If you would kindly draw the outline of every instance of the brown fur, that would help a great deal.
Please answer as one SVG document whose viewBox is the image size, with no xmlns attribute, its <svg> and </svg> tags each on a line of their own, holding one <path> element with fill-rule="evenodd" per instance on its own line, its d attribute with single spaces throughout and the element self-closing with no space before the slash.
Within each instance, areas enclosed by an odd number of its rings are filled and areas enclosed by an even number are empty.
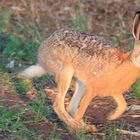
<svg viewBox="0 0 140 140">
<path fill-rule="evenodd" d="M 139 39 L 137 39 L 138 33 L 140 26 L 140 21 L 138 17 L 140 13 L 137 13 L 133 26 L 135 33 L 133 33 L 136 41 L 136 43 L 134 51 L 124 54 L 126 53 L 121 52 L 119 48 L 113 46 L 102 38 L 94 35 L 89 35 L 77 30 L 66 30 L 62 29 L 55 32 L 47 39 L 43 42 L 38 51 L 38 64 L 46 71 L 54 75 L 58 84 L 58 94 L 56 98 L 53 106 L 55 111 L 61 120 L 63 120 L 71 129 L 76 131 L 83 127 L 88 131 L 96 131 L 96 127 L 94 125 L 90 126 L 85 124 L 82 118 L 91 100 L 96 96 L 112 96 L 116 102 L 117 106 L 116 110 L 109 114 L 108 119 L 112 120 L 116 119 L 122 115 L 126 108 L 127 104 L 123 96 L 124 91 L 130 88 L 130 87 L 136 80 L 140 75 L 140 67 L 138 67 L 139 61 L 139 57 L 140 52 L 138 48 L 140 47 Z M 64 104 L 64 99 L 73 78 L 74 78 L 77 84 L 75 92 L 68 106 L 66 111 Z"/>
</svg>

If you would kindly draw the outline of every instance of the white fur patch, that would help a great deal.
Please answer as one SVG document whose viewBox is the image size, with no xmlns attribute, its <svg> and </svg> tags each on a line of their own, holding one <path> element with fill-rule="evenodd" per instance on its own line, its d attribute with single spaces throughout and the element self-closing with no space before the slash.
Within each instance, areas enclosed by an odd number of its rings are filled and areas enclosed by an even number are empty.
<svg viewBox="0 0 140 140">
<path fill-rule="evenodd" d="M 76 116 L 75 115 L 77 111 L 81 101 L 85 93 L 86 86 L 85 88 L 85 86 L 82 82 L 78 81 L 77 80 L 78 84 L 78 88 L 77 86 L 78 90 L 77 89 L 73 96 L 75 97 L 71 99 L 73 100 L 72 101 L 70 113 L 72 116 Z"/>
</svg>

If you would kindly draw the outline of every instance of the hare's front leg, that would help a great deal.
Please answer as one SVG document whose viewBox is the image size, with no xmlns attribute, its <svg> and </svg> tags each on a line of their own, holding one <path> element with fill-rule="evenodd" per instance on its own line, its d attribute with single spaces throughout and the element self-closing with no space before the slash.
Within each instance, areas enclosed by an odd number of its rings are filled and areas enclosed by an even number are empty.
<svg viewBox="0 0 140 140">
<path fill-rule="evenodd" d="M 95 94 L 92 88 L 91 90 L 91 88 L 87 86 L 86 89 L 86 91 L 80 103 L 79 102 L 79 106 L 74 117 L 75 119 L 82 122 L 82 119 L 88 106 L 93 98 L 96 96 L 96 92 Z M 89 132 L 96 132 L 97 130 L 95 125 L 89 125 L 85 124 L 85 130 Z"/>
<path fill-rule="evenodd" d="M 71 64 L 69 63 L 65 63 L 62 69 L 59 74 L 58 76 L 57 74 L 58 80 L 58 95 L 57 95 L 53 106 L 55 111 L 61 120 L 65 122 L 72 130 L 76 131 L 82 127 L 82 123 L 77 121 L 68 114 L 65 109 L 64 103 L 64 99 L 65 97 L 71 82 L 73 76 L 74 70 Z"/>
<path fill-rule="evenodd" d="M 117 108 L 113 111 L 111 112 L 107 118 L 109 120 L 114 120 L 120 117 L 124 112 L 126 110 L 127 104 L 124 97 L 123 96 L 122 92 L 121 94 L 112 95 L 113 99 L 115 100 L 117 104 Z"/>
</svg>

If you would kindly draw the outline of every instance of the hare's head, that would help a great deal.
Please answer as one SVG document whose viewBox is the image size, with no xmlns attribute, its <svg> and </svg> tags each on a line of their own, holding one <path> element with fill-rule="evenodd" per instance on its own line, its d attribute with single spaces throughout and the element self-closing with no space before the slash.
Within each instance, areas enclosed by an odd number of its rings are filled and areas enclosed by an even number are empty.
<svg viewBox="0 0 140 140">
<path fill-rule="evenodd" d="M 135 15 L 135 18 L 134 19 L 132 31 L 135 41 L 134 51 L 133 51 L 131 59 L 134 64 L 140 68 L 140 11 L 137 11 Z"/>
</svg>

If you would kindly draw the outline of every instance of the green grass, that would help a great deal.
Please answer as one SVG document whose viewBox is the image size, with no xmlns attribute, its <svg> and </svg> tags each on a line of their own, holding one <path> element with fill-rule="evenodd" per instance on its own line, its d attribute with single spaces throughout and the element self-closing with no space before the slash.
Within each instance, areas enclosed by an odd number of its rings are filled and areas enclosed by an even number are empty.
<svg viewBox="0 0 140 140">
<path fill-rule="evenodd" d="M 86 133 L 85 129 L 83 129 L 79 130 L 76 134 L 76 138 L 79 140 L 87 140 L 89 135 L 90 134 Z"/>
<path fill-rule="evenodd" d="M 44 86 L 56 87 L 57 85 L 55 81 L 53 76 L 49 75 L 44 75 L 41 77 L 35 77 L 33 80 L 34 84 L 37 89 L 43 89 L 46 87 Z"/>
<path fill-rule="evenodd" d="M 121 45 L 120 44 L 120 40 L 119 37 L 115 36 L 111 38 L 112 45 L 113 44 L 117 46 Z"/>
<path fill-rule="evenodd" d="M 84 14 L 84 12 L 82 8 L 82 5 L 80 0 L 78 0 L 78 7 L 76 12 L 76 16 L 74 20 L 73 21 L 73 26 L 85 32 L 88 32 L 88 25 L 86 17 Z"/>
<path fill-rule="evenodd" d="M 21 118 L 22 118 L 22 116 L 26 111 L 26 109 L 23 109 L 17 105 L 18 106 L 7 107 L 0 105 L 0 132 L 1 134 L 9 136 L 15 138 L 30 138 L 34 137 L 35 133 L 28 129 L 27 129 L 24 123 Z"/>
<path fill-rule="evenodd" d="M 17 93 L 19 93 L 21 95 L 27 95 L 25 94 L 33 88 L 33 86 L 32 81 L 27 79 L 17 79 L 19 80 L 15 79 L 14 79 L 15 81 L 14 82 L 15 88 L 16 86 Z M 16 82 L 16 80 L 17 80 L 17 81 Z"/>
<path fill-rule="evenodd" d="M 88 30 L 88 26 L 86 20 L 86 18 L 82 15 L 80 14 L 79 13 L 73 21 L 73 25 L 77 28 L 85 32 L 89 31 Z"/>
<path fill-rule="evenodd" d="M 100 138 L 98 137 L 99 135 L 101 140 L 119 140 L 122 135 L 119 131 L 116 130 L 119 129 L 123 129 L 125 125 L 125 121 L 121 120 L 123 121 L 120 121 L 116 123 L 112 123 L 112 125 L 108 126 L 108 123 L 106 123 L 106 126 L 102 133 L 97 134 L 95 133 L 91 134 L 89 133 L 85 133 L 87 132 L 83 129 L 81 129 L 78 133 L 77 131 L 76 136 L 77 140 L 84 140 L 91 139 L 98 140 Z"/>
<path fill-rule="evenodd" d="M 1 18 L 0 25 L 0 51 L 1 53 L 0 58 L 2 57 L 5 59 L 14 60 L 18 61 L 18 63 L 22 61 L 25 62 L 29 61 L 28 62 L 28 64 L 32 64 L 36 62 L 37 50 L 40 43 L 43 39 L 43 37 L 40 37 L 39 33 L 38 32 L 37 26 L 32 26 L 36 23 L 33 20 L 31 25 L 29 19 L 23 18 L 19 19 L 12 16 L 12 11 L 8 9 L 4 9 L 4 10 L 0 12 L 0 20 Z M 4 67 L 2 62 L 0 62 L 0 68 L 2 68 Z"/>
<path fill-rule="evenodd" d="M 138 99 L 140 100 L 140 80 L 139 78 L 133 86 L 132 85 L 133 96 Z"/>
<path fill-rule="evenodd" d="M 29 106 L 25 107 L 27 108 L 22 108 L 22 107 L 18 105 L 10 107 L 6 107 L 2 105 L 0 105 L 0 132 L 1 136 L 7 137 L 9 139 L 26 139 L 31 140 L 47 140 L 45 134 L 36 134 L 36 130 L 35 132 L 34 128 L 28 128 L 27 126 L 32 124 L 37 125 L 41 122 L 43 122 L 43 117 L 38 118 L 38 113 L 40 116 L 40 110 L 35 112 L 36 113 L 31 115 L 27 117 L 26 118 L 26 114 L 30 114 L 27 112 L 31 111 Z M 56 131 L 56 129 L 53 129 L 49 136 L 48 134 L 48 138 L 58 138 L 60 136 Z M 32 109 L 34 109 L 33 107 Z"/>
<path fill-rule="evenodd" d="M 51 106 L 51 102 L 48 99 L 46 94 L 43 89 L 44 89 L 45 84 L 41 86 L 37 87 L 37 85 L 35 85 L 34 86 L 32 81 L 27 79 L 18 79 L 16 78 L 16 74 L 8 74 L 6 73 L 4 77 L 2 76 L 3 74 L 1 73 L 1 79 L 2 77 L 5 78 L 4 82 L 7 79 L 6 83 L 10 85 L 9 87 L 16 89 L 17 93 L 22 97 L 26 97 L 26 93 L 32 89 L 35 86 L 38 88 L 38 93 L 39 93 L 38 97 L 34 100 L 32 100 L 26 101 L 26 106 L 21 107 L 20 105 L 16 105 L 8 107 L 1 105 L 0 106 L 0 134 L 9 138 L 10 139 L 22 138 L 36 140 L 46 140 L 46 138 L 45 134 L 36 134 L 36 130 L 35 132 L 34 127 L 32 129 L 28 129 L 27 125 L 37 125 L 44 122 L 48 119 L 50 122 L 53 121 L 53 113 L 54 113 Z M 49 83 L 49 81 L 47 81 L 50 79 L 53 80 L 49 77 L 43 77 L 34 79 L 37 83 L 37 81 L 41 83 Z M 51 134 L 47 136 L 51 138 L 53 137 L 56 138 L 60 137 L 60 134 L 55 131 L 57 131 L 54 127 L 54 129 Z M 48 80 L 45 79 L 47 79 L 48 78 Z"/>
<path fill-rule="evenodd" d="M 112 126 L 107 126 L 107 125 L 106 123 L 107 128 L 106 126 L 104 131 L 105 135 L 105 137 L 104 135 L 102 140 L 116 140 L 120 139 L 120 138 L 122 134 L 118 131 L 116 130 L 119 129 L 123 129 L 125 125 L 125 121 L 123 120 L 121 121 L 120 121 L 111 125 Z"/>
<path fill-rule="evenodd" d="M 48 100 L 47 96 L 44 90 L 44 89 L 46 85 L 50 85 L 50 86 L 52 85 L 53 87 L 56 86 L 55 82 L 52 76 L 46 75 L 48 76 L 43 76 L 38 78 L 34 78 L 34 80 L 33 81 L 25 78 L 21 78 L 19 79 L 14 77 L 12 80 L 17 92 L 20 96 L 21 97 L 26 98 L 27 96 L 26 94 L 34 88 L 36 88 L 38 93 L 38 95 L 36 99 L 32 101 L 29 102 L 29 105 L 32 111 L 36 112 L 37 116 L 36 117 L 37 120 L 42 119 L 46 117 L 47 118 L 51 118 L 51 116 L 53 112 L 51 106 L 50 107 L 51 103 L 50 100 Z"/>
<path fill-rule="evenodd" d="M 29 63 L 32 63 L 36 61 L 36 56 L 35 58 L 37 51 L 37 49 L 39 44 L 35 42 L 31 42 L 33 41 L 26 39 L 27 40 L 23 40 L 17 36 L 16 36 L 12 33 L 9 32 L 8 34 L 3 33 L 3 35 L 1 32 L 0 38 L 1 46 L 0 44 L 0 49 L 3 55 L 6 57 L 13 59 L 26 61 L 28 60 L 32 61 Z"/>
<path fill-rule="evenodd" d="M 29 104 L 32 110 L 36 112 L 37 114 L 36 118 L 39 119 L 41 119 L 45 117 L 45 118 L 50 119 L 51 119 L 52 113 L 53 113 L 52 109 L 50 105 L 50 103 L 47 98 L 46 94 L 42 91 L 40 91 L 40 93 L 38 97 L 35 101 L 33 101 Z"/>
</svg>

